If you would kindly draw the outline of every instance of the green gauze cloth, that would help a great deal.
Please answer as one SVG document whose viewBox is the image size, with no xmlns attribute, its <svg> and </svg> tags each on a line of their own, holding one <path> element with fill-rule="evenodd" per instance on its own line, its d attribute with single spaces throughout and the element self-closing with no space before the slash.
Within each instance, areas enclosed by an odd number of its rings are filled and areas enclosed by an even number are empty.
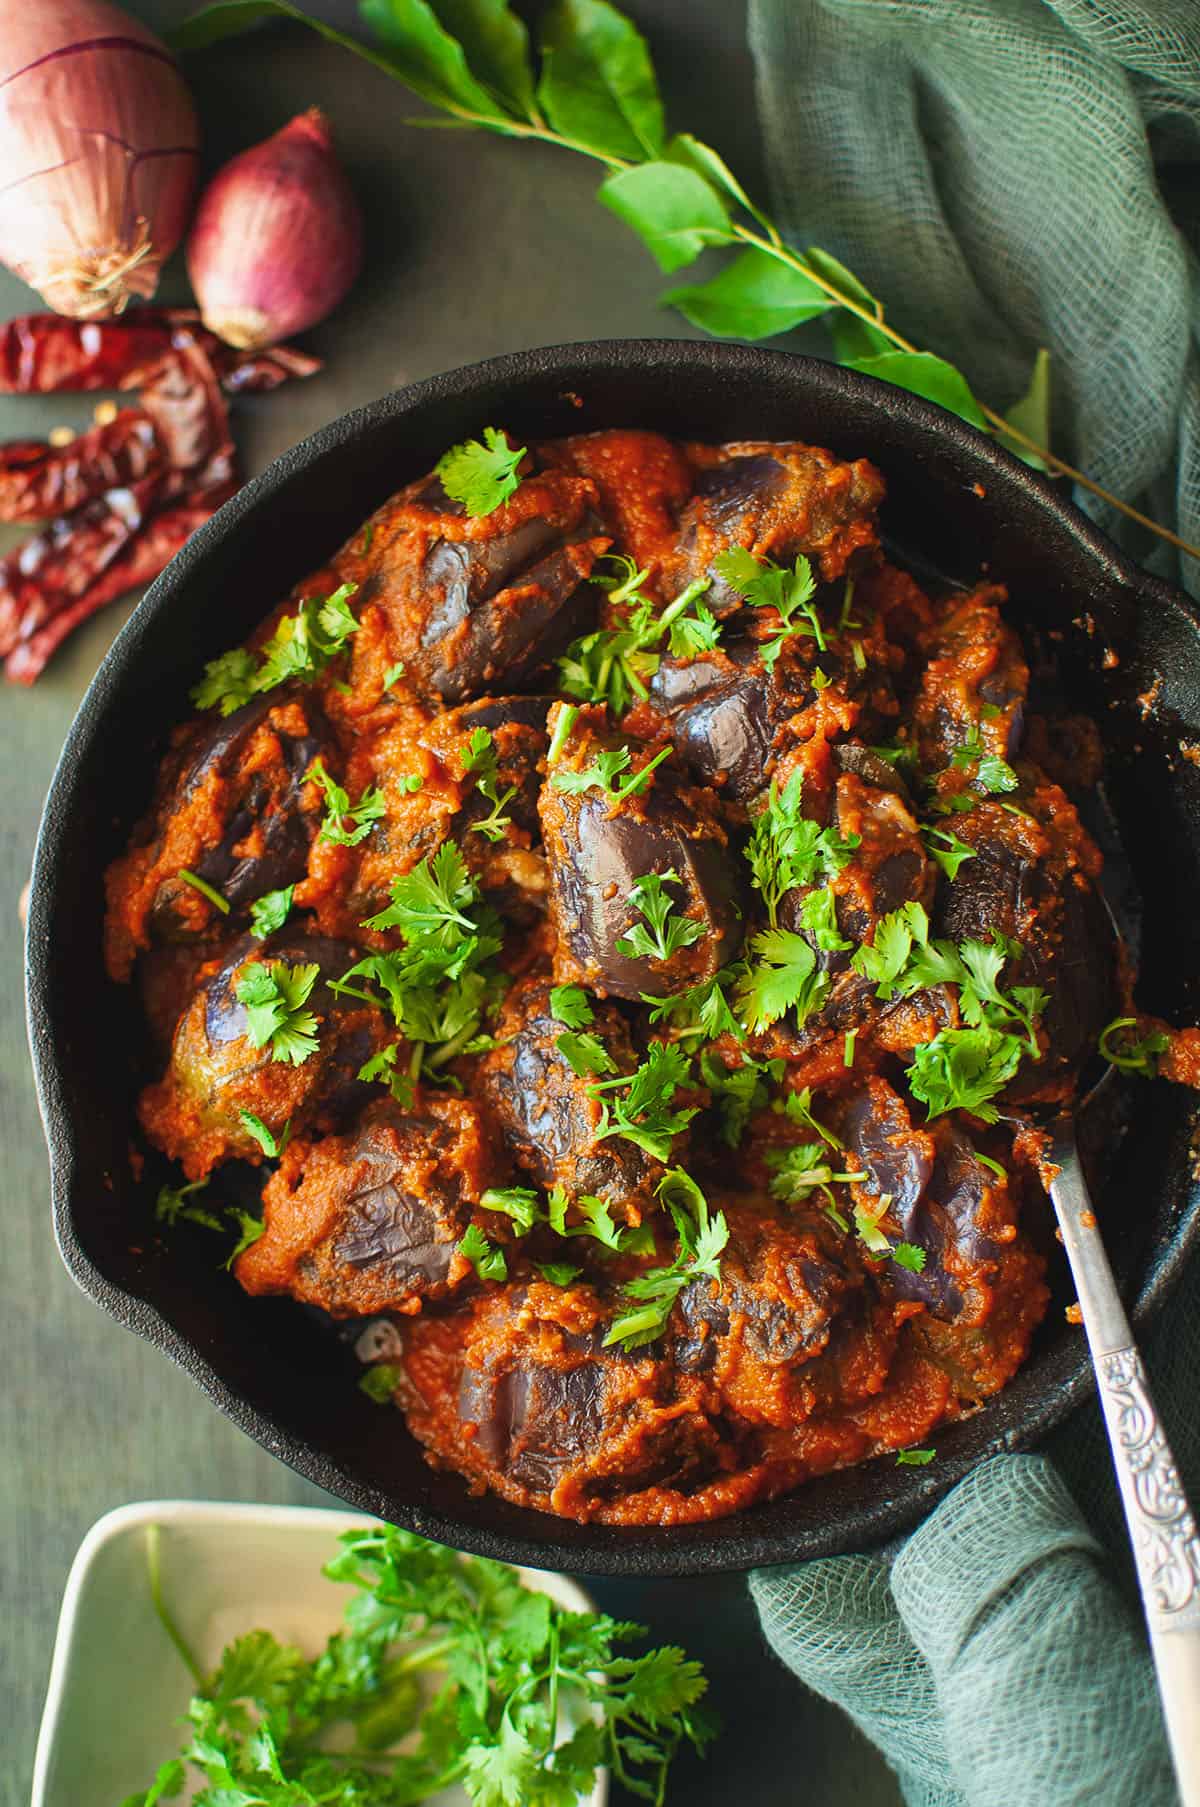
<svg viewBox="0 0 1200 1807">
<path fill-rule="evenodd" d="M 1103 487 L 1200 545 L 1200 279 L 1200 0 L 750 0 L 751 38 L 776 216 L 798 244 L 817 243 L 843 260 L 884 302 L 890 319 L 918 344 L 959 364 L 984 400 L 1005 409 L 1026 389 L 1038 347 L 1051 351 L 1054 448 Z M 1173 549 L 1080 491 L 1076 499 L 1142 563 L 1200 593 L 1200 560 L 1178 561 Z"/>
</svg>

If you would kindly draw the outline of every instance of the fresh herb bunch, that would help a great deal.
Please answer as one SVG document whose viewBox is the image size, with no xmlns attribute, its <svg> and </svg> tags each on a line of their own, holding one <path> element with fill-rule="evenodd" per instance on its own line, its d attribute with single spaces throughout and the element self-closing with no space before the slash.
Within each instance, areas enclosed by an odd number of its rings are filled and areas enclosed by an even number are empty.
<svg viewBox="0 0 1200 1807">
<path fill-rule="evenodd" d="M 258 695 L 291 681 L 311 684 L 346 647 L 360 625 L 348 604 L 358 586 L 344 583 L 325 600 L 301 600 L 296 615 L 284 616 L 258 655 L 239 647 L 208 663 L 201 681 L 190 693 L 192 702 L 201 710 L 216 707 L 226 717 Z"/>
<path fill-rule="evenodd" d="M 460 0 L 360 0 L 360 13 L 380 45 L 376 50 L 305 14 L 288 0 L 216 0 L 172 34 L 177 49 L 202 48 L 269 16 L 300 21 L 394 77 L 458 125 L 549 144 L 596 159 L 606 170 L 598 199 L 637 233 L 663 272 L 674 273 L 716 246 L 737 253 L 709 280 L 669 290 L 662 299 L 714 337 L 765 339 L 821 317 L 830 328 L 838 362 L 930 399 L 989 433 L 1033 466 L 1069 477 L 1157 535 L 1199 558 L 1199 551 L 1107 491 L 1049 450 L 1050 394 L 1048 353 L 1038 352 L 1027 392 L 1005 415 L 975 397 L 963 373 L 945 360 L 921 350 L 888 320 L 884 304 L 844 265 L 820 247 L 793 248 L 714 148 L 687 132 L 668 137 L 656 73 L 645 41 L 630 20 L 607 0 L 554 0 L 541 17 L 539 69 L 535 70 L 526 24 L 505 0 L 465 7 Z"/>
<path fill-rule="evenodd" d="M 127 1798 L 121 1807 L 148 1807 L 181 1796 L 190 1770 L 204 1778 L 195 1807 L 413 1807 L 457 1784 L 478 1807 L 572 1807 L 593 1790 L 597 1770 L 607 1763 L 626 1789 L 662 1807 L 671 1760 L 685 1742 L 702 1752 L 718 1728 L 702 1699 L 708 1688 L 702 1669 L 676 1646 L 632 1657 L 616 1654 L 618 1646 L 645 1637 L 645 1628 L 595 1613 L 574 1613 L 522 1585 L 515 1571 L 499 1563 L 463 1556 L 394 1527 L 379 1525 L 342 1534 L 340 1552 L 323 1570 L 329 1580 L 355 1588 L 344 1625 L 315 1660 L 259 1629 L 229 1644 L 215 1673 L 205 1678 L 162 1602 L 156 1566 L 151 1571 L 152 1595 L 165 1629 L 196 1680 L 182 1756 L 162 1766 L 149 1789 Z M 404 1739 L 404 1754 L 387 1754 Z"/>
</svg>

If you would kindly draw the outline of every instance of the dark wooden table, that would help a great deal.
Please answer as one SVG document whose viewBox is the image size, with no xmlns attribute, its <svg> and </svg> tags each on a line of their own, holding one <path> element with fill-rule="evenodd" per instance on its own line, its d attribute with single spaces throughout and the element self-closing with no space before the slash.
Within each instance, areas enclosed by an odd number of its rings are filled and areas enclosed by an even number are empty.
<svg viewBox="0 0 1200 1807">
<path fill-rule="evenodd" d="M 631 234 L 592 200 L 598 177 L 592 163 L 532 145 L 406 127 L 416 103 L 386 78 L 299 29 L 284 28 L 212 51 L 188 63 L 212 167 L 315 102 L 327 109 L 368 219 L 368 265 L 352 297 L 308 342 L 328 363 L 318 379 L 239 406 L 238 437 L 250 473 L 339 413 L 417 377 L 506 350 L 581 338 L 687 334 L 685 323 L 655 305 L 662 280 Z M 29 865 L 39 811 L 60 745 L 83 692 L 129 605 L 104 612 L 76 635 L 35 690 L 6 689 L 0 709 L 4 801 L 0 813 L 0 1139 L 7 1176 L 0 1301 L 0 1785 L 2 1807 L 24 1807 L 62 1582 L 79 1541 L 98 1514 L 131 1499 L 175 1496 L 318 1503 L 323 1497 L 238 1433 L 160 1356 L 108 1320 L 74 1290 L 54 1251 L 47 1209 L 47 1170 L 24 1042 L 17 902 Z M 670 1798 L 695 1803 L 895 1803 L 890 1774 L 841 1715 L 803 1691 L 765 1650 L 740 1578 L 653 1584 L 599 1583 L 594 1590 L 610 1610 L 648 1622 L 658 1640 L 680 1642 L 706 1663 L 728 1729 L 704 1764 L 680 1761 Z M 675 124 L 696 126 L 759 193 L 764 188 L 741 0 L 630 0 L 652 43 Z M 86 422 L 86 401 L 3 399 L 0 438 Z M 126 0 L 155 29 L 165 30 L 193 10 L 189 0 Z M 37 305 L 24 286 L 0 273 L 0 319 Z M 308 0 L 311 12 L 353 29 L 353 0 Z M 183 277 L 173 268 L 163 292 L 182 301 Z"/>
</svg>

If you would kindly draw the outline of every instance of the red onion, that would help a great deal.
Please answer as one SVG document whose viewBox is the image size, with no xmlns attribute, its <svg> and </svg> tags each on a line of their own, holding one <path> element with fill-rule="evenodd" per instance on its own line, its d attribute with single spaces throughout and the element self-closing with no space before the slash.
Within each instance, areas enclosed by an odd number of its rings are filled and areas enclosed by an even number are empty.
<svg viewBox="0 0 1200 1807">
<path fill-rule="evenodd" d="M 359 272 L 362 254 L 362 220 L 356 201 L 335 154 L 327 121 L 314 107 L 265 141 L 241 153 L 222 169 L 203 192 L 187 242 L 187 267 L 206 327 L 238 348 L 257 348 L 290 336 L 322 320 L 343 298 Z"/>
<path fill-rule="evenodd" d="M 182 238 L 194 185 L 199 141 L 195 111 L 181 76 L 166 47 L 139 23 L 105 0 L 0 0 L 0 258 L 59 312 L 81 318 L 120 312 L 132 295 L 152 296 L 162 263 Z"/>
</svg>

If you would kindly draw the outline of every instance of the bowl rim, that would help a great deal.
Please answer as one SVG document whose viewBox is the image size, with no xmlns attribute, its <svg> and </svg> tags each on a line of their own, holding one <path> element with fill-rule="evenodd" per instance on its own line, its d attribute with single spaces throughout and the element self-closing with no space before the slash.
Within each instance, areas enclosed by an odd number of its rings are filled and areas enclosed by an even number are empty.
<svg viewBox="0 0 1200 1807">
<path fill-rule="evenodd" d="M 569 342 L 503 354 L 428 376 L 336 417 L 272 461 L 191 535 L 124 622 L 83 697 L 56 764 L 36 839 L 25 940 L 27 1024 L 38 1104 L 50 1157 L 52 1214 L 58 1250 L 74 1281 L 101 1307 L 179 1364 L 223 1414 L 295 1471 L 343 1497 L 353 1509 L 379 1514 L 380 1493 L 338 1461 L 286 1429 L 223 1381 L 202 1351 L 152 1304 L 119 1286 L 97 1267 L 75 1233 L 73 1205 L 79 1152 L 62 1066 L 49 1034 L 51 874 L 71 817 L 65 803 L 73 768 L 103 728 L 106 713 L 127 676 L 136 670 L 144 624 L 170 606 L 173 590 L 220 541 L 313 464 L 337 452 L 378 424 L 440 400 L 468 403 L 473 394 L 504 384 L 516 390 L 536 379 L 565 380 L 573 373 L 639 372 L 666 362 L 693 376 L 738 372 L 761 382 L 774 369 L 830 402 L 860 400 L 899 419 L 919 439 L 936 443 L 976 476 L 1030 496 L 1060 537 L 1083 551 L 1096 581 L 1127 591 L 1150 608 L 1180 611 L 1200 629 L 1200 607 L 1180 589 L 1141 569 L 1083 512 L 1044 477 L 961 418 L 914 394 L 834 363 L 782 350 L 713 340 L 636 338 Z M 755 1529 L 753 1507 L 722 1521 L 631 1529 L 618 1545 L 589 1546 L 555 1537 L 555 1517 L 529 1510 L 530 1533 L 494 1530 L 390 1498 L 385 1508 L 392 1521 L 454 1547 L 515 1564 L 596 1574 L 684 1575 L 736 1571 L 793 1560 L 778 1533 Z M 1074 1372 L 1028 1407 L 1020 1433 L 998 1431 L 984 1450 L 946 1464 L 899 1469 L 881 1499 L 839 1514 L 850 1526 L 853 1540 L 840 1548 L 864 1548 L 915 1523 L 962 1475 L 988 1455 L 1035 1442 L 1095 1390 L 1095 1379 L 1082 1341 Z M 1131 1306 L 1135 1325 L 1157 1309 L 1177 1281 L 1200 1229 L 1200 1213 L 1177 1227 Z M 705 1541 L 711 1522 L 733 1522 L 738 1533 Z"/>
</svg>

